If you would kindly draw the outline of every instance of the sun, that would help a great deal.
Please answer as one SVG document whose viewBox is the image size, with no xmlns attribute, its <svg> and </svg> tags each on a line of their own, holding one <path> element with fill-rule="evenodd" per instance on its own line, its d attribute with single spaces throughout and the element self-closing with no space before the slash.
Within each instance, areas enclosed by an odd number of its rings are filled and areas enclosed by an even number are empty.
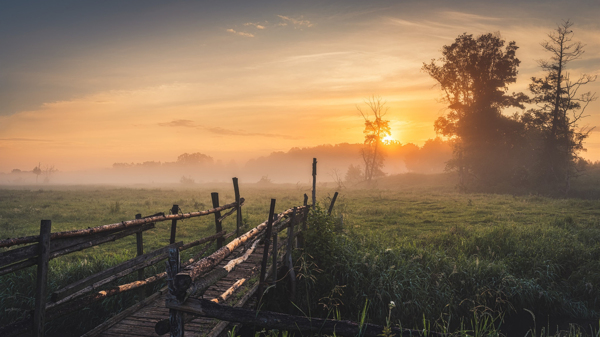
<svg viewBox="0 0 600 337">
<path fill-rule="evenodd" d="M 389 144 L 395 141 L 396 139 L 391 135 L 389 135 L 385 137 L 382 140 L 382 142 L 385 144 Z"/>
</svg>

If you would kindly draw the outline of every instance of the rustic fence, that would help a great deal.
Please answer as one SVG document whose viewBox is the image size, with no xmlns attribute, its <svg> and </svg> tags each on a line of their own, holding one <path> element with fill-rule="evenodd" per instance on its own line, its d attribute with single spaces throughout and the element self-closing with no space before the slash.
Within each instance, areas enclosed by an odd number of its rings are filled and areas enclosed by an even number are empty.
<svg viewBox="0 0 600 337">
<path fill-rule="evenodd" d="M 220 206 L 218 193 L 211 193 L 213 208 L 205 211 L 181 213 L 178 205 L 173 205 L 169 214 L 159 213 L 144 217 L 139 214 L 132 220 L 85 229 L 51 233 L 51 220 L 41 220 L 40 235 L 0 240 L 0 248 L 21 245 L 25 246 L 8 250 L 0 253 L 0 276 L 37 265 L 35 305 L 28 318 L 0 327 L 0 336 L 18 335 L 29 332 L 36 336 L 43 336 L 45 322 L 85 307 L 90 304 L 115 295 L 131 291 L 156 282 L 165 278 L 167 273 L 163 272 L 144 279 L 144 269 L 168 258 L 170 249 L 183 251 L 199 245 L 204 245 L 200 252 L 184 263 L 184 266 L 198 261 L 216 240 L 217 250 L 223 247 L 225 240 L 234 235 L 238 236 L 242 223 L 241 211 L 245 200 L 240 197 L 238 178 L 232 178 L 236 201 Z M 51 259 L 117 240 L 135 234 L 136 242 L 137 257 L 77 281 L 58 290 L 51 294 L 49 302 L 47 302 L 48 266 Z M 177 224 L 178 220 L 206 216 L 214 213 L 216 234 L 187 243 L 176 242 Z M 171 220 L 169 245 L 144 254 L 143 232 L 155 228 L 157 223 Z M 137 271 L 139 280 L 100 291 L 102 286 Z M 222 230 L 222 221 L 236 212 L 236 232 L 228 234 Z"/>
</svg>

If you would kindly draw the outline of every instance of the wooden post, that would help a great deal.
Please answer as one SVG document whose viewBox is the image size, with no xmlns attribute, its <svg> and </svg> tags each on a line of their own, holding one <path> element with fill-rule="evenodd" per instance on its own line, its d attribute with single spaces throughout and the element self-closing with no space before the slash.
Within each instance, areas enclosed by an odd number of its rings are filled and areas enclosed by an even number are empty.
<svg viewBox="0 0 600 337">
<path fill-rule="evenodd" d="M 317 165 L 317 159 L 315 158 L 313 158 L 312 169 L 313 182 L 312 195 L 312 204 L 313 202 L 312 208 L 315 209 L 316 205 L 316 185 Z"/>
<path fill-rule="evenodd" d="M 171 244 L 175 243 L 176 236 L 176 232 L 177 220 L 172 220 L 171 231 L 170 239 L 169 243 Z M 178 214 L 179 212 L 179 206 L 175 204 L 172 206 L 171 213 L 172 214 Z"/>
<path fill-rule="evenodd" d="M 50 220 L 41 220 L 40 230 L 39 253 L 37 264 L 37 283 L 33 324 L 33 336 L 44 336 L 46 297 L 47 288 L 48 266 L 50 250 L 50 244 L 51 222 Z"/>
<path fill-rule="evenodd" d="M 274 288 L 276 287 L 277 277 L 277 273 L 278 247 L 278 233 L 276 230 L 273 235 L 273 239 L 272 258 L 272 284 Z"/>
<path fill-rule="evenodd" d="M 237 215 L 236 222 L 236 237 L 239 237 L 240 233 L 240 229 L 242 226 L 242 217 L 240 201 L 240 195 L 238 182 L 238 178 L 234 176 L 233 180 L 235 199 L 236 203 L 238 204 L 236 214 Z"/>
<path fill-rule="evenodd" d="M 330 205 L 328 211 L 328 215 L 331 215 L 334 205 L 338 196 L 338 192 L 335 192 L 334 197 L 333 197 Z"/>
<path fill-rule="evenodd" d="M 298 243 L 297 247 L 303 250 L 305 241 L 304 238 L 306 227 L 306 218 L 304 215 L 303 220 L 303 225 L 301 229 L 301 231 L 298 236 Z M 304 198 L 303 205 L 307 206 L 308 201 L 308 197 L 307 194 L 304 194 Z M 304 212 L 308 212 L 309 211 L 305 208 L 302 213 L 305 214 Z"/>
<path fill-rule="evenodd" d="M 220 216 L 221 218 L 221 213 L 219 212 L 215 212 L 214 215 L 215 215 L 215 219 L 216 233 L 218 233 L 223 230 L 222 229 L 222 225 L 221 221 L 219 221 Z M 215 208 L 219 207 L 219 197 L 217 192 L 212 192 L 211 195 L 213 208 Z M 220 237 L 216 240 L 217 244 L 217 249 L 220 249 L 223 245 L 224 241 L 223 237 Z"/>
<path fill-rule="evenodd" d="M 140 231 L 136 233 L 137 256 L 143 255 L 143 233 L 144 232 Z M 139 270 L 138 271 L 138 280 L 144 280 L 144 270 L 143 268 Z M 136 214 L 135 217 L 137 219 L 141 219 L 141 214 Z"/>
<path fill-rule="evenodd" d="M 266 271 L 270 241 L 272 229 L 272 224 L 273 222 L 276 199 L 271 199 L 270 209 L 264 241 L 264 246 L 263 257 L 261 265 L 260 279 L 259 280 L 260 284 L 257 295 L 259 297 L 258 305 L 262 296 L 262 292 L 264 291 L 264 286 Z"/>
<path fill-rule="evenodd" d="M 294 239 L 294 228 L 296 220 L 297 211 L 297 207 L 294 206 L 290 221 L 290 225 L 288 228 L 288 244 L 286 254 L 285 263 L 288 267 L 289 287 L 289 298 L 291 302 L 295 301 L 295 295 L 296 285 L 295 278 L 296 280 L 295 272 L 293 266 L 292 255 Z"/>
<path fill-rule="evenodd" d="M 178 247 L 174 247 L 169 249 L 169 258 L 167 264 L 168 283 L 169 293 L 171 298 L 175 298 L 179 290 L 176 289 L 176 285 L 174 281 L 175 276 L 180 272 L 180 256 Z M 184 337 L 184 321 L 183 312 L 173 309 L 169 309 L 169 321 L 171 329 L 170 337 Z"/>
</svg>

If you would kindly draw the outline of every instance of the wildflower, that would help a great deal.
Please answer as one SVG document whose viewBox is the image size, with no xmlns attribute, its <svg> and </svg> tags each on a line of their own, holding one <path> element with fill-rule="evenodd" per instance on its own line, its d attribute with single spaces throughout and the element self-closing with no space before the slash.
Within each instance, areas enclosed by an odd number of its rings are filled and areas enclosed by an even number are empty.
<svg viewBox="0 0 600 337">
<path fill-rule="evenodd" d="M 389 308 L 390 310 L 396 307 L 395 303 L 394 301 L 390 301 L 389 306 Z"/>
</svg>

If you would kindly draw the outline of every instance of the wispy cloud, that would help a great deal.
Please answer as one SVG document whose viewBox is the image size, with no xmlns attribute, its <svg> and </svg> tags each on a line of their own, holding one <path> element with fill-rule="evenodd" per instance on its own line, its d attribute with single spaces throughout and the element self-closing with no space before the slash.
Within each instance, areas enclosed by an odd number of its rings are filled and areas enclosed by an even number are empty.
<svg viewBox="0 0 600 337">
<path fill-rule="evenodd" d="M 233 29 L 229 28 L 231 29 L 226 29 L 227 32 L 232 33 L 236 35 L 247 37 L 254 37 L 254 34 L 245 32 L 237 31 Z"/>
<path fill-rule="evenodd" d="M 173 121 L 166 123 L 158 123 L 159 126 L 168 127 L 196 127 L 194 124 L 194 122 L 190 120 L 173 120 Z"/>
<path fill-rule="evenodd" d="M 305 20 L 303 16 L 298 17 L 300 18 L 295 18 L 287 16 L 281 15 L 277 15 L 277 16 L 284 21 L 279 24 L 283 26 L 284 26 L 290 23 L 296 28 L 301 27 L 311 27 L 314 25 L 309 20 Z"/>
<path fill-rule="evenodd" d="M 268 22 L 265 21 L 265 23 L 257 23 L 249 22 L 244 24 L 244 26 L 252 26 L 256 28 L 261 30 L 265 29 Z"/>
<path fill-rule="evenodd" d="M 299 139 L 298 137 L 294 137 L 286 135 L 279 134 L 263 133 L 258 133 L 248 132 L 244 130 L 235 130 L 227 129 L 220 127 L 211 127 L 196 125 L 194 121 L 181 119 L 179 120 L 174 120 L 170 122 L 158 123 L 159 126 L 164 127 L 180 127 L 195 128 L 205 130 L 209 132 L 217 135 L 232 136 L 255 136 L 272 138 L 291 139 Z"/>
<path fill-rule="evenodd" d="M 23 138 L 0 138 L 0 141 L 22 142 L 52 142 L 52 140 L 45 139 L 41 139 Z"/>
</svg>

